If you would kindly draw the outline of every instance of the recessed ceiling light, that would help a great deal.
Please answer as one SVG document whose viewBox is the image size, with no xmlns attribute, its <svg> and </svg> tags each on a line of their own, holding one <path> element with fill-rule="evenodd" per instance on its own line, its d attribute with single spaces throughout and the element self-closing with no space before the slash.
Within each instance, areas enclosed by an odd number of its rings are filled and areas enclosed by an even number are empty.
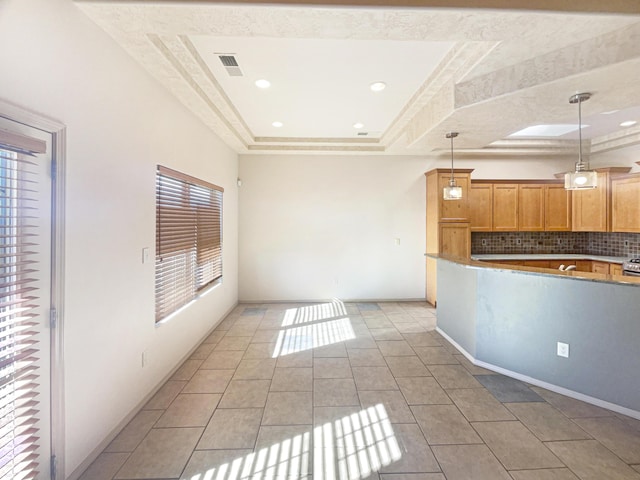
<svg viewBox="0 0 640 480">
<path fill-rule="evenodd" d="M 274 121 L 272 124 L 273 127 L 279 128 L 283 126 L 283 123 L 279 121 Z"/>
<path fill-rule="evenodd" d="M 265 89 L 270 87 L 271 85 L 271 84 L 268 80 L 264 79 L 260 79 L 256 81 L 255 84 L 258 88 Z"/>
<path fill-rule="evenodd" d="M 558 137 L 574 131 L 578 130 L 578 125 L 566 124 L 557 124 L 553 125 L 537 125 L 525 128 L 508 136 L 510 137 Z M 582 127 L 583 129 L 589 126 L 583 124 Z"/>
<path fill-rule="evenodd" d="M 638 122 L 636 121 L 627 121 L 620 123 L 620 126 L 623 127 L 630 127 L 636 124 Z"/>
<path fill-rule="evenodd" d="M 364 124 L 360 122 L 357 122 L 353 124 L 353 128 L 358 129 L 360 129 L 364 127 Z"/>
<path fill-rule="evenodd" d="M 383 82 L 375 82 L 370 85 L 370 89 L 375 92 L 381 91 L 385 89 L 386 88 L 386 84 Z"/>
<path fill-rule="evenodd" d="M 616 110 L 606 111 L 608 112 L 603 112 L 600 114 L 605 115 L 609 115 L 619 112 L 619 110 L 617 109 Z"/>
</svg>

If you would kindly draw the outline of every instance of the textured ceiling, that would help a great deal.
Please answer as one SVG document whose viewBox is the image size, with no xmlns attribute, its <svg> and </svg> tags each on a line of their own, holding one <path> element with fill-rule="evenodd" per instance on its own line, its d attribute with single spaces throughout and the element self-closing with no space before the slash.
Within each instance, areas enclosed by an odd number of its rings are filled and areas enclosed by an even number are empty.
<svg viewBox="0 0 640 480">
<path fill-rule="evenodd" d="M 186 106 L 238 153 L 313 152 L 424 154 L 447 147 L 446 131 L 460 131 L 455 147 L 477 154 L 564 152 L 575 140 L 575 132 L 558 138 L 515 140 L 507 136 L 530 125 L 576 123 L 577 107 L 568 103 L 569 96 L 579 91 L 593 91 L 594 97 L 583 105 L 584 137 L 592 141 L 592 151 L 605 151 L 640 142 L 640 126 L 620 128 L 619 120 L 640 120 L 640 15 L 549 13 L 503 10 L 253 5 L 249 4 L 89 2 L 77 1 L 77 5 Z M 218 54 L 234 54 L 244 75 L 231 78 L 218 59 Z M 382 80 L 388 86 L 383 92 L 370 92 L 369 83 Z M 253 82 L 261 77 L 272 81 L 270 89 L 259 90 Z M 363 129 L 352 128 L 355 121 L 364 123 Z M 284 122 L 281 128 L 272 127 L 274 121 Z M 613 110 L 622 110 L 616 114 L 602 115 Z"/>
</svg>

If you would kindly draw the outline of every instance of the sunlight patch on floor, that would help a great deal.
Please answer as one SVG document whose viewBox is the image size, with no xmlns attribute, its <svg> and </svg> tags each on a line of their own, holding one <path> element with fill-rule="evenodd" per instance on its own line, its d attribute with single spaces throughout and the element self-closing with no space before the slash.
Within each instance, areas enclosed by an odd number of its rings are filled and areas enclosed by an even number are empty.
<svg viewBox="0 0 640 480">
<path fill-rule="evenodd" d="M 337 299 L 335 299 L 330 302 L 319 304 L 301 307 L 287 309 L 284 316 L 282 324 L 283 327 L 312 322 L 322 320 L 346 316 L 347 315 L 346 308 L 343 302 Z"/>
<path fill-rule="evenodd" d="M 272 355 L 273 358 L 341 342 L 355 338 L 355 334 L 350 321 L 348 317 L 346 317 L 286 329 L 279 332 Z"/>
<path fill-rule="evenodd" d="M 355 480 L 362 479 L 401 458 L 402 454 L 395 436 L 384 405 L 378 404 L 316 427 L 310 432 L 306 432 L 225 463 L 212 466 L 205 471 L 188 477 L 182 477 L 182 480 L 262 480 L 278 478 L 297 478 L 310 476 L 311 435 L 313 434 L 313 477 L 325 480 Z"/>
</svg>

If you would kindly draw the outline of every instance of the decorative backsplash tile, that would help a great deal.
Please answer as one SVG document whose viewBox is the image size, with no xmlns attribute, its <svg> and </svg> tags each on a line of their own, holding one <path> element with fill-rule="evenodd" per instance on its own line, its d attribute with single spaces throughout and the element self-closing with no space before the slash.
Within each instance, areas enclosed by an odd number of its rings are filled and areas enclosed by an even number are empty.
<svg viewBox="0 0 640 480">
<path fill-rule="evenodd" d="M 630 233 L 573 232 L 473 232 L 471 236 L 472 241 L 471 248 L 473 254 L 515 254 L 519 253 L 528 254 L 545 254 L 578 253 L 597 255 L 627 257 L 640 256 L 640 234 Z"/>
</svg>

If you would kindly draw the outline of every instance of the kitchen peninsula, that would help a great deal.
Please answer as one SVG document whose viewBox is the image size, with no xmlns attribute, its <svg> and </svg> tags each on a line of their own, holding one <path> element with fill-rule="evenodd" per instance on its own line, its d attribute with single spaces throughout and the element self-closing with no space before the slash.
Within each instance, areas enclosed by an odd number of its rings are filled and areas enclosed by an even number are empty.
<svg viewBox="0 0 640 480">
<path fill-rule="evenodd" d="M 442 255 L 429 255 L 430 259 L 437 260 L 438 304 L 438 330 L 453 342 L 474 364 L 640 419 L 640 385 L 637 378 L 640 367 L 640 322 L 637 315 L 640 310 L 640 278 L 578 271 L 563 272 L 546 268 L 501 265 Z M 568 357 L 558 356 L 558 342 L 568 345 Z"/>
</svg>

